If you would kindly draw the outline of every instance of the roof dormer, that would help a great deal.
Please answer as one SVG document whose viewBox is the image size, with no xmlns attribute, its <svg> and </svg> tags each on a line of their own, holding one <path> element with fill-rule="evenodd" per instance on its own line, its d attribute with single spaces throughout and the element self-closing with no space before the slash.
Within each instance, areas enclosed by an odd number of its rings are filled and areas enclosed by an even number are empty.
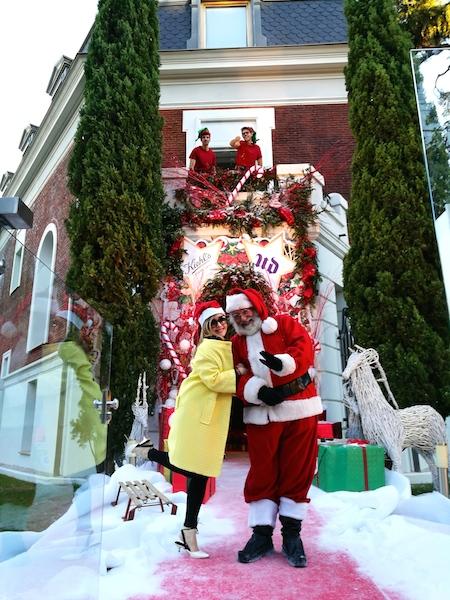
<svg viewBox="0 0 450 600">
<path fill-rule="evenodd" d="M 53 98 L 57 91 L 64 81 L 67 76 L 68 72 L 73 61 L 68 57 L 63 55 L 59 60 L 54 67 L 46 92 Z"/>
<path fill-rule="evenodd" d="M 19 149 L 24 153 L 26 152 L 33 142 L 39 127 L 35 125 L 31 124 L 24 129 L 19 145 Z"/>
<path fill-rule="evenodd" d="M 14 173 L 9 171 L 6 171 L 3 175 L 0 182 L 0 192 L 6 191 L 5 190 L 8 184 L 14 175 Z"/>
</svg>

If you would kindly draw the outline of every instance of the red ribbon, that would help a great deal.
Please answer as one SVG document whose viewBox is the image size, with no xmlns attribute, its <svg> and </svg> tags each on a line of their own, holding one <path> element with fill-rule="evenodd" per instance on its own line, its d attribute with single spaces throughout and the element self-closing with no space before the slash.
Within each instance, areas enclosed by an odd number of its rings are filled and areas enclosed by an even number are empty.
<svg viewBox="0 0 450 600">
<path fill-rule="evenodd" d="M 364 439 L 347 439 L 346 442 L 348 444 L 355 444 L 363 446 L 369 445 L 369 441 Z"/>
<path fill-rule="evenodd" d="M 361 446 L 363 462 L 364 478 L 364 482 L 365 490 L 369 490 L 368 477 L 368 470 L 367 455 L 366 446 Z"/>
</svg>

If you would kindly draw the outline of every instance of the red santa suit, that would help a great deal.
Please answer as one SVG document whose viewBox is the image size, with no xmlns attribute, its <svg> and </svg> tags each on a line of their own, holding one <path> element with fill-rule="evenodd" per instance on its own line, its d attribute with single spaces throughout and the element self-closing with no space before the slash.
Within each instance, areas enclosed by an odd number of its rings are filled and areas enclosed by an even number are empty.
<svg viewBox="0 0 450 600">
<path fill-rule="evenodd" d="M 303 389 L 290 394 L 286 384 L 291 384 L 296 391 L 296 381 L 313 367 L 314 351 L 311 339 L 305 328 L 297 321 L 288 315 L 267 317 L 267 308 L 258 304 L 259 293 L 252 290 L 233 290 L 227 298 L 227 312 L 254 306 L 263 321 L 261 329 L 252 335 L 235 335 L 232 340 L 235 365 L 243 365 L 247 371 L 239 380 L 237 394 L 244 404 L 244 420 L 247 425 L 247 430 L 250 467 L 244 490 L 245 501 L 250 504 L 249 525 L 275 525 L 276 515 L 304 519 L 308 501 L 307 495 L 314 475 L 317 456 L 317 420 L 323 409 L 320 398 L 312 381 Z M 279 405 L 267 406 L 257 396 L 262 386 L 274 387 L 283 386 L 287 396 Z M 263 350 L 275 355 L 282 363 L 281 371 L 275 372 L 260 361 Z"/>
</svg>

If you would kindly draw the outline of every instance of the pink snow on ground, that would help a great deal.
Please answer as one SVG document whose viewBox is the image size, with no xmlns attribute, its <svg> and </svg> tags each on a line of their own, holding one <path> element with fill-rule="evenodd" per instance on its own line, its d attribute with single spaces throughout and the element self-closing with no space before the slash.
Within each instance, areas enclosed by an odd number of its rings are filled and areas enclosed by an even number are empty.
<svg viewBox="0 0 450 600">
<path fill-rule="evenodd" d="M 232 519 L 236 532 L 232 535 L 225 535 L 219 543 L 209 545 L 201 544 L 201 548 L 210 553 L 210 559 L 196 560 L 191 558 L 184 552 L 178 558 L 160 563 L 159 572 L 164 574 L 161 587 L 164 591 L 163 595 L 143 595 L 133 596 L 128 600 L 150 600 L 167 597 L 176 600 L 187 598 L 198 600 L 248 600 L 250 595 L 258 600 L 292 600 L 296 599 L 325 600 L 336 598 L 347 600 L 403 600 L 403 596 L 387 590 L 382 590 L 357 570 L 357 566 L 346 554 L 325 552 L 315 543 L 322 524 L 316 512 L 310 507 L 302 534 L 309 565 L 304 569 L 296 569 L 290 566 L 281 552 L 281 537 L 278 524 L 274 537 L 275 553 L 252 564 L 241 564 L 237 562 L 237 551 L 244 546 L 251 532 L 247 525 L 247 507 L 243 498 L 243 484 L 248 467 L 246 455 L 230 453 L 227 457 L 222 473 L 217 483 L 217 492 L 209 502 L 221 516 Z"/>
</svg>

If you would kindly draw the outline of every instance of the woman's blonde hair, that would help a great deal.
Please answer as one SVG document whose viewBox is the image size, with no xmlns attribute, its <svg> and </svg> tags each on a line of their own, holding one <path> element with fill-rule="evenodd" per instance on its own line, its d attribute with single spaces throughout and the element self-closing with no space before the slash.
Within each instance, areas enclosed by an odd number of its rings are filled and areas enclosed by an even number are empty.
<svg viewBox="0 0 450 600">
<path fill-rule="evenodd" d="M 217 335 L 212 331 L 211 326 L 211 321 L 219 317 L 224 316 L 223 314 L 219 312 L 214 315 L 212 315 L 206 319 L 201 328 L 200 333 L 199 340 L 198 344 L 200 344 L 203 339 L 207 337 Z"/>
</svg>

